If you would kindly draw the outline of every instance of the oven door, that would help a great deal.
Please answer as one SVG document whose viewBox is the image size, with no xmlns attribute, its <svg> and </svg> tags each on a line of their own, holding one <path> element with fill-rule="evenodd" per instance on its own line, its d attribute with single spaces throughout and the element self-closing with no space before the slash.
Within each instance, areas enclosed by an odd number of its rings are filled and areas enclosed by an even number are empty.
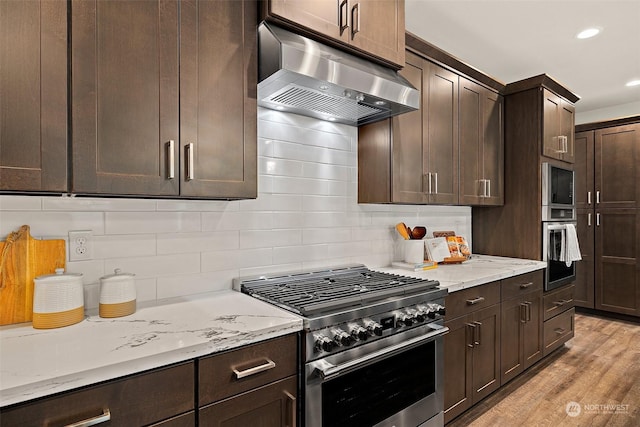
<svg viewBox="0 0 640 427">
<path fill-rule="evenodd" d="M 575 262 L 572 262 L 568 267 L 564 261 L 560 261 L 560 254 L 563 237 L 566 231 L 566 225 L 570 223 L 574 225 L 577 223 L 572 222 L 547 222 L 543 223 L 543 261 L 546 261 L 547 265 L 545 277 L 544 290 L 548 291 L 569 283 L 575 281 L 576 277 Z"/>
<path fill-rule="evenodd" d="M 408 330 L 362 346 L 307 363 L 305 367 L 305 427 L 402 426 L 443 425 L 443 336 L 449 330 L 439 321 Z"/>
</svg>

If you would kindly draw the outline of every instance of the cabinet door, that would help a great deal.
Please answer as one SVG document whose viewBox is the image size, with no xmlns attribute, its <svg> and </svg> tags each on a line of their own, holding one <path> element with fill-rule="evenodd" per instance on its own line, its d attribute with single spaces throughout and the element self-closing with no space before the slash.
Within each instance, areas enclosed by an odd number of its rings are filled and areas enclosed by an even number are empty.
<svg viewBox="0 0 640 427">
<path fill-rule="evenodd" d="M 582 209 L 593 208 L 595 202 L 594 181 L 594 131 L 579 132 L 575 136 L 575 157 L 574 170 L 575 174 L 574 189 L 575 204 L 577 209 Z"/>
<path fill-rule="evenodd" d="M 574 295 L 575 306 L 594 308 L 594 276 L 595 272 L 594 255 L 595 221 L 595 215 L 593 209 L 577 209 L 577 234 L 582 260 L 576 263 L 576 275 Z"/>
<path fill-rule="evenodd" d="M 392 149 L 392 198 L 395 203 L 428 203 L 428 182 L 425 175 L 424 166 L 428 156 L 428 152 L 425 148 L 425 133 L 426 129 L 423 122 L 425 117 L 425 107 L 428 103 L 428 90 L 423 84 L 426 80 L 424 67 L 428 65 L 423 59 L 411 53 L 407 53 L 407 61 L 405 66 L 400 72 L 413 86 L 420 90 L 421 96 L 421 109 L 392 117 L 392 135 L 393 140 Z M 367 181 L 359 185 L 371 185 Z"/>
<path fill-rule="evenodd" d="M 71 42 L 72 68 L 72 148 L 73 172 L 72 191 L 76 193 L 126 195 L 178 195 L 179 181 L 177 175 L 172 180 L 170 171 L 177 168 L 178 152 L 178 5 L 176 1 L 140 1 L 136 0 L 104 1 L 72 1 L 72 38 Z"/>
<path fill-rule="evenodd" d="M 182 196 L 212 198 L 249 198 L 257 196 L 257 107 L 256 98 L 257 76 L 256 50 L 257 26 L 257 4 L 253 1 L 202 1 L 190 0 L 181 2 L 180 29 L 180 151 L 181 158 L 180 191 Z"/>
<path fill-rule="evenodd" d="M 0 174 L 0 191 L 40 191 L 67 192 L 67 1 L 51 1 L 0 1 Z"/>
<path fill-rule="evenodd" d="M 472 379 L 471 362 L 472 358 L 473 336 L 469 325 L 472 320 L 471 314 L 446 321 L 445 324 L 450 330 L 444 337 L 444 394 L 445 424 L 462 413 L 472 405 Z"/>
<path fill-rule="evenodd" d="M 563 151 L 561 158 L 564 161 L 570 163 L 574 163 L 575 159 L 575 107 L 567 101 L 562 100 L 559 113 L 560 115 L 559 119 L 560 125 L 560 134 L 565 138 Z"/>
<path fill-rule="evenodd" d="M 527 369 L 543 357 L 543 329 L 542 292 L 532 293 L 522 299 L 526 306 L 525 311 L 526 322 L 522 323 L 523 333 L 523 357 L 524 369 Z"/>
<path fill-rule="evenodd" d="M 611 209 L 596 211 L 596 221 L 595 296 L 595 308 L 597 309 L 632 315 L 640 315 L 640 259 L 639 255 L 640 233 L 640 209 Z"/>
<path fill-rule="evenodd" d="M 350 44 L 364 51 L 396 64 L 403 64 L 405 56 L 405 19 L 404 0 L 349 0 L 349 21 L 350 25 L 349 32 Z"/>
<path fill-rule="evenodd" d="M 504 204 L 504 154 L 503 99 L 500 95 L 485 89 L 483 92 L 483 121 L 481 129 L 481 147 L 482 152 L 481 156 L 483 164 L 482 175 L 485 182 L 486 193 L 482 201 L 483 205 L 499 206 Z"/>
<path fill-rule="evenodd" d="M 542 125 L 543 131 L 543 150 L 542 154 L 547 157 L 554 158 L 560 160 L 562 159 L 563 145 L 560 133 L 560 111 L 562 101 L 560 97 L 543 88 L 543 121 Z"/>
<path fill-rule="evenodd" d="M 523 348 L 522 344 L 524 331 L 522 325 L 526 320 L 526 304 L 520 299 L 512 299 L 501 303 L 501 384 L 505 384 L 523 371 Z"/>
<path fill-rule="evenodd" d="M 484 398 L 494 391 L 498 389 L 500 385 L 500 342 L 501 336 L 500 305 L 497 304 L 493 306 L 474 313 L 472 325 L 473 340 L 472 375 L 472 390 L 473 404 Z"/>
<path fill-rule="evenodd" d="M 268 0 L 268 14 L 274 17 L 274 15 L 332 38 L 348 43 L 349 39 L 349 6 L 347 0 Z"/>
<path fill-rule="evenodd" d="M 500 205 L 504 203 L 504 157 L 503 116 L 502 97 L 495 93 L 475 83 L 460 77 L 459 97 L 460 155 L 460 203 L 474 205 Z"/>
<path fill-rule="evenodd" d="M 640 208 L 640 124 L 629 125 L 597 130 L 595 132 L 595 187 L 597 208 L 601 209 L 608 208 Z"/>
<path fill-rule="evenodd" d="M 458 204 L 458 176 L 459 172 L 458 163 L 459 142 L 458 135 L 458 75 L 434 64 L 425 61 L 428 81 L 426 92 L 423 96 L 424 116 L 423 129 L 426 139 L 425 156 L 426 172 L 432 175 L 427 175 L 427 184 L 431 184 L 429 200 L 431 203 L 446 204 Z"/>
<path fill-rule="evenodd" d="M 460 169 L 459 200 L 461 204 L 476 205 L 481 205 L 483 190 L 482 161 L 480 149 L 480 139 L 481 117 L 483 98 L 482 87 L 461 77 L 459 91 L 459 124 L 460 152 L 459 164 Z"/>
<path fill-rule="evenodd" d="M 296 377 L 289 378 L 270 384 L 202 408 L 198 411 L 199 425 L 215 427 L 243 427 L 250 426 L 273 427 L 292 427 L 296 425 L 297 412 L 296 408 L 297 388 Z"/>
</svg>

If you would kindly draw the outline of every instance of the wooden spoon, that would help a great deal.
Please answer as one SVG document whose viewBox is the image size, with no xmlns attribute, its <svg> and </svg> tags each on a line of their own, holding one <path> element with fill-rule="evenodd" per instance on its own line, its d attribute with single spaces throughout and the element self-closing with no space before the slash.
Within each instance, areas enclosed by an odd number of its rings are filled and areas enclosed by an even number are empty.
<svg viewBox="0 0 640 427">
<path fill-rule="evenodd" d="M 405 240 L 409 240 L 410 239 L 410 235 L 408 227 L 402 222 L 396 225 L 396 229 L 399 233 Z"/>
</svg>

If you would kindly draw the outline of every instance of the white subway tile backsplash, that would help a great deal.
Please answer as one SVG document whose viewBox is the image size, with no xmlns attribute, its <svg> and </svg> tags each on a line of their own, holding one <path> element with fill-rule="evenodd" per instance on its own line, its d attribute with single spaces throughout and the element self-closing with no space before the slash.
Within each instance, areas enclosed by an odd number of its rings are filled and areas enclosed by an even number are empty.
<svg viewBox="0 0 640 427">
<path fill-rule="evenodd" d="M 452 229 L 471 240 L 471 208 L 454 206 L 384 205 L 357 204 L 357 128 L 259 108 L 258 113 L 258 198 L 249 200 L 219 201 L 94 198 L 47 196 L 0 196 L 0 238 L 24 224 L 30 224 L 32 236 L 67 239 L 69 230 L 92 230 L 94 238 L 93 260 L 67 263 L 68 271 L 83 274 L 87 309 L 97 308 L 99 293 L 99 278 L 117 268 L 135 275 L 139 302 L 148 302 L 230 288 L 234 277 L 313 269 L 352 263 L 362 263 L 373 268 L 383 267 L 402 256 L 399 251 L 401 240 L 394 228 L 396 223 L 403 221 L 409 226 L 424 225 L 431 231 L 438 229 Z"/>
<path fill-rule="evenodd" d="M 235 230 L 230 231 L 191 233 L 159 234 L 157 238 L 157 254 L 197 253 L 220 250 L 227 250 L 238 249 L 239 245 L 239 232 Z"/>
<path fill-rule="evenodd" d="M 0 211 L 8 211 L 13 210 L 18 211 L 37 210 L 41 210 L 44 198 L 31 196 L 0 196 Z"/>
<path fill-rule="evenodd" d="M 108 234 L 135 234 L 158 233 L 187 232 L 195 232 L 201 230 L 200 212 L 105 212 L 105 232 Z"/>
<path fill-rule="evenodd" d="M 137 234 L 133 235 L 113 235 L 93 236 L 93 258 L 97 259 L 116 258 L 132 256 L 152 256 L 156 254 L 156 234 L 144 234 L 140 235 Z"/>
</svg>

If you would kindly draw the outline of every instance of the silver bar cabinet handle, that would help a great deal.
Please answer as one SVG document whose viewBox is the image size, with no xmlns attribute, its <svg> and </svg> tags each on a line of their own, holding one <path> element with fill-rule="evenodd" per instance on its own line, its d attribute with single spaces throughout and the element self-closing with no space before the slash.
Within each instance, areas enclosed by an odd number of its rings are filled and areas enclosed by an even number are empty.
<svg viewBox="0 0 640 427">
<path fill-rule="evenodd" d="M 433 173 L 434 177 L 435 189 L 434 194 L 438 194 L 438 173 L 436 172 L 437 173 Z"/>
<path fill-rule="evenodd" d="M 526 289 L 533 285 L 533 282 L 528 282 L 526 283 L 522 283 L 519 285 L 520 289 Z"/>
<path fill-rule="evenodd" d="M 588 191 L 587 198 L 588 199 L 587 202 L 590 206 L 591 202 L 591 191 Z"/>
<path fill-rule="evenodd" d="M 110 414 L 110 410 L 107 408 L 102 410 L 104 412 L 100 415 L 74 423 L 66 425 L 65 427 L 87 427 L 110 421 L 111 417 Z"/>
<path fill-rule="evenodd" d="M 193 143 L 190 143 L 185 146 L 187 161 L 187 170 L 186 179 L 187 181 L 195 179 L 194 168 L 194 156 Z"/>
<path fill-rule="evenodd" d="M 346 15 L 348 12 L 348 8 L 347 6 L 348 0 L 341 0 L 343 1 L 338 1 L 339 13 L 339 20 L 340 34 L 341 36 L 345 29 L 349 27 L 348 21 Z"/>
<path fill-rule="evenodd" d="M 475 332 L 478 326 L 472 323 L 467 323 L 466 326 L 469 326 L 467 327 L 471 328 L 471 335 L 470 333 L 471 342 L 466 344 L 468 347 L 473 348 L 475 345 L 475 337 L 476 333 Z"/>
<path fill-rule="evenodd" d="M 486 180 L 486 182 L 487 192 L 486 197 L 491 197 L 491 180 Z"/>
<path fill-rule="evenodd" d="M 484 297 L 480 296 L 477 297 L 472 299 L 470 299 L 466 300 L 467 305 L 474 305 L 478 303 L 482 302 L 486 299 Z"/>
<path fill-rule="evenodd" d="M 599 204 L 600 202 L 600 191 L 598 191 L 600 190 L 596 191 L 596 204 Z"/>
<path fill-rule="evenodd" d="M 360 18 L 359 3 L 357 3 L 352 7 L 351 12 L 351 37 L 353 40 L 355 36 L 360 30 Z M 356 17 L 354 20 L 354 16 Z"/>
<path fill-rule="evenodd" d="M 276 364 L 271 359 L 266 359 L 266 363 L 255 367 L 240 371 L 233 369 L 234 374 L 236 375 L 236 379 L 240 379 L 268 370 L 275 368 Z"/>
<path fill-rule="evenodd" d="M 477 327 L 474 332 L 477 331 L 477 339 L 474 339 L 474 344 L 477 345 L 481 345 L 481 329 L 482 323 L 480 322 L 475 321 L 473 322 Z"/>
<path fill-rule="evenodd" d="M 596 213 L 596 226 L 600 226 L 600 213 Z"/>
<path fill-rule="evenodd" d="M 287 412 L 290 414 L 291 420 L 290 418 L 290 423 L 287 424 L 287 427 L 296 427 L 296 397 L 295 397 L 287 391 L 284 391 L 285 396 L 287 397 L 287 402 L 289 406 L 290 404 L 291 409 Z"/>
<path fill-rule="evenodd" d="M 593 214 L 589 213 L 588 214 L 588 226 L 590 227 L 592 224 L 592 219 L 591 215 Z"/>
<path fill-rule="evenodd" d="M 429 172 L 428 175 L 428 194 L 432 194 L 432 173 Z"/>
<path fill-rule="evenodd" d="M 175 165 L 174 144 L 174 140 L 170 140 L 165 144 L 167 152 L 167 179 L 175 179 Z"/>
</svg>

